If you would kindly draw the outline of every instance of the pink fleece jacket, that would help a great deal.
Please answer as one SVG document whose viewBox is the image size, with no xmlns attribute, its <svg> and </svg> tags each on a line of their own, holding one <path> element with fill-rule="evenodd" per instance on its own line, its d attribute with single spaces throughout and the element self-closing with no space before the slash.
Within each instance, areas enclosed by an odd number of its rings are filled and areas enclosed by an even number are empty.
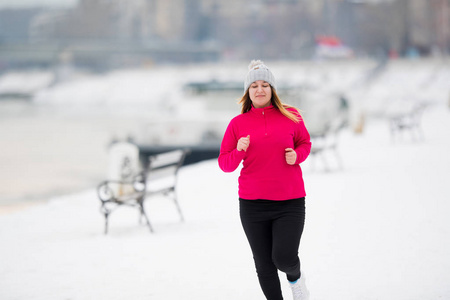
<svg viewBox="0 0 450 300">
<path fill-rule="evenodd" d="M 227 128 L 221 145 L 220 154 L 218 159 L 220 168 L 225 172 L 234 172 L 243 160 L 243 165 L 239 179 L 239 197 L 245 199 L 288 200 L 306 196 L 300 163 L 304 161 L 310 153 L 311 145 L 309 134 L 302 120 L 298 124 L 285 117 L 276 107 L 270 106 L 265 108 L 253 108 L 249 111 L 232 119 Z M 285 157 L 285 148 L 293 148 L 298 155 L 294 165 L 287 164 Z M 250 136 L 250 144 L 246 152 L 237 150 L 237 143 L 240 138 Z"/>
</svg>

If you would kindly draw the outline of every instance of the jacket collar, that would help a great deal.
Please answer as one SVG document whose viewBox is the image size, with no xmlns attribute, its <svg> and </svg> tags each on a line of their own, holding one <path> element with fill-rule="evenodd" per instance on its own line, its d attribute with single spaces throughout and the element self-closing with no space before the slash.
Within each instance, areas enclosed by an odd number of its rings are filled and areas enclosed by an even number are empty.
<svg viewBox="0 0 450 300">
<path fill-rule="evenodd" d="M 275 108 L 272 104 L 268 106 L 263 108 L 256 108 L 252 105 L 251 111 L 255 113 L 261 114 L 263 113 L 267 113 L 272 111 L 276 109 Z"/>
</svg>

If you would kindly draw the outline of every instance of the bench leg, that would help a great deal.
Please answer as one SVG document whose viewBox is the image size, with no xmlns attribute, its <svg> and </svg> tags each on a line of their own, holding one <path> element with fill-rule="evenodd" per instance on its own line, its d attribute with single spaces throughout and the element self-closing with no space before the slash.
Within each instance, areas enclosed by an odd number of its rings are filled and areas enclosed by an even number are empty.
<svg viewBox="0 0 450 300">
<path fill-rule="evenodd" d="M 152 227 L 148 217 L 146 213 L 144 208 L 143 201 L 141 201 L 140 203 L 139 201 L 140 213 L 140 222 L 142 219 L 142 217 L 144 217 L 146 221 L 147 226 L 149 227 L 150 231 L 151 232 L 153 233 L 154 231 Z"/>
<path fill-rule="evenodd" d="M 178 212 L 180 216 L 180 219 L 183 223 L 184 221 L 184 217 L 182 213 L 181 208 L 177 200 L 177 198 L 175 192 L 174 193 L 173 199 Z"/>
<path fill-rule="evenodd" d="M 104 213 L 105 219 L 105 223 L 104 234 L 106 235 L 108 233 L 109 217 L 109 213 Z"/>
<path fill-rule="evenodd" d="M 109 217 L 111 210 L 107 208 L 104 202 L 102 202 L 101 211 L 103 213 L 105 220 L 104 234 L 106 235 L 108 233 Z"/>
</svg>

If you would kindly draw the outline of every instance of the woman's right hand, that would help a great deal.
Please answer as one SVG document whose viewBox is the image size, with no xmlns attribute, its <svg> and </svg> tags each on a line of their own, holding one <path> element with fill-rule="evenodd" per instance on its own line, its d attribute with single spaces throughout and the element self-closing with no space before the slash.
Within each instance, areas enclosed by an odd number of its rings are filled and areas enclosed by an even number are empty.
<svg viewBox="0 0 450 300">
<path fill-rule="evenodd" d="M 247 151 L 248 146 L 249 148 L 250 140 L 250 135 L 246 136 L 248 137 L 243 137 L 239 139 L 237 145 L 237 150 L 239 151 L 243 151 L 241 150 Z"/>
</svg>

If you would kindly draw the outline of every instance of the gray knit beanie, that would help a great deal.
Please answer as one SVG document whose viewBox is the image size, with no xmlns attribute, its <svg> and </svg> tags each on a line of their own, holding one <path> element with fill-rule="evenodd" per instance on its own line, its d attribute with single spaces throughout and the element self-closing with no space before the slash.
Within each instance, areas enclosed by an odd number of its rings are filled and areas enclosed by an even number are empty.
<svg viewBox="0 0 450 300">
<path fill-rule="evenodd" d="M 246 92 L 250 85 L 254 82 L 258 80 L 262 80 L 268 82 L 276 91 L 276 86 L 275 79 L 272 73 L 269 68 L 265 65 L 263 61 L 259 60 L 252 60 L 249 66 L 249 70 L 244 83 L 244 92 Z"/>
</svg>

